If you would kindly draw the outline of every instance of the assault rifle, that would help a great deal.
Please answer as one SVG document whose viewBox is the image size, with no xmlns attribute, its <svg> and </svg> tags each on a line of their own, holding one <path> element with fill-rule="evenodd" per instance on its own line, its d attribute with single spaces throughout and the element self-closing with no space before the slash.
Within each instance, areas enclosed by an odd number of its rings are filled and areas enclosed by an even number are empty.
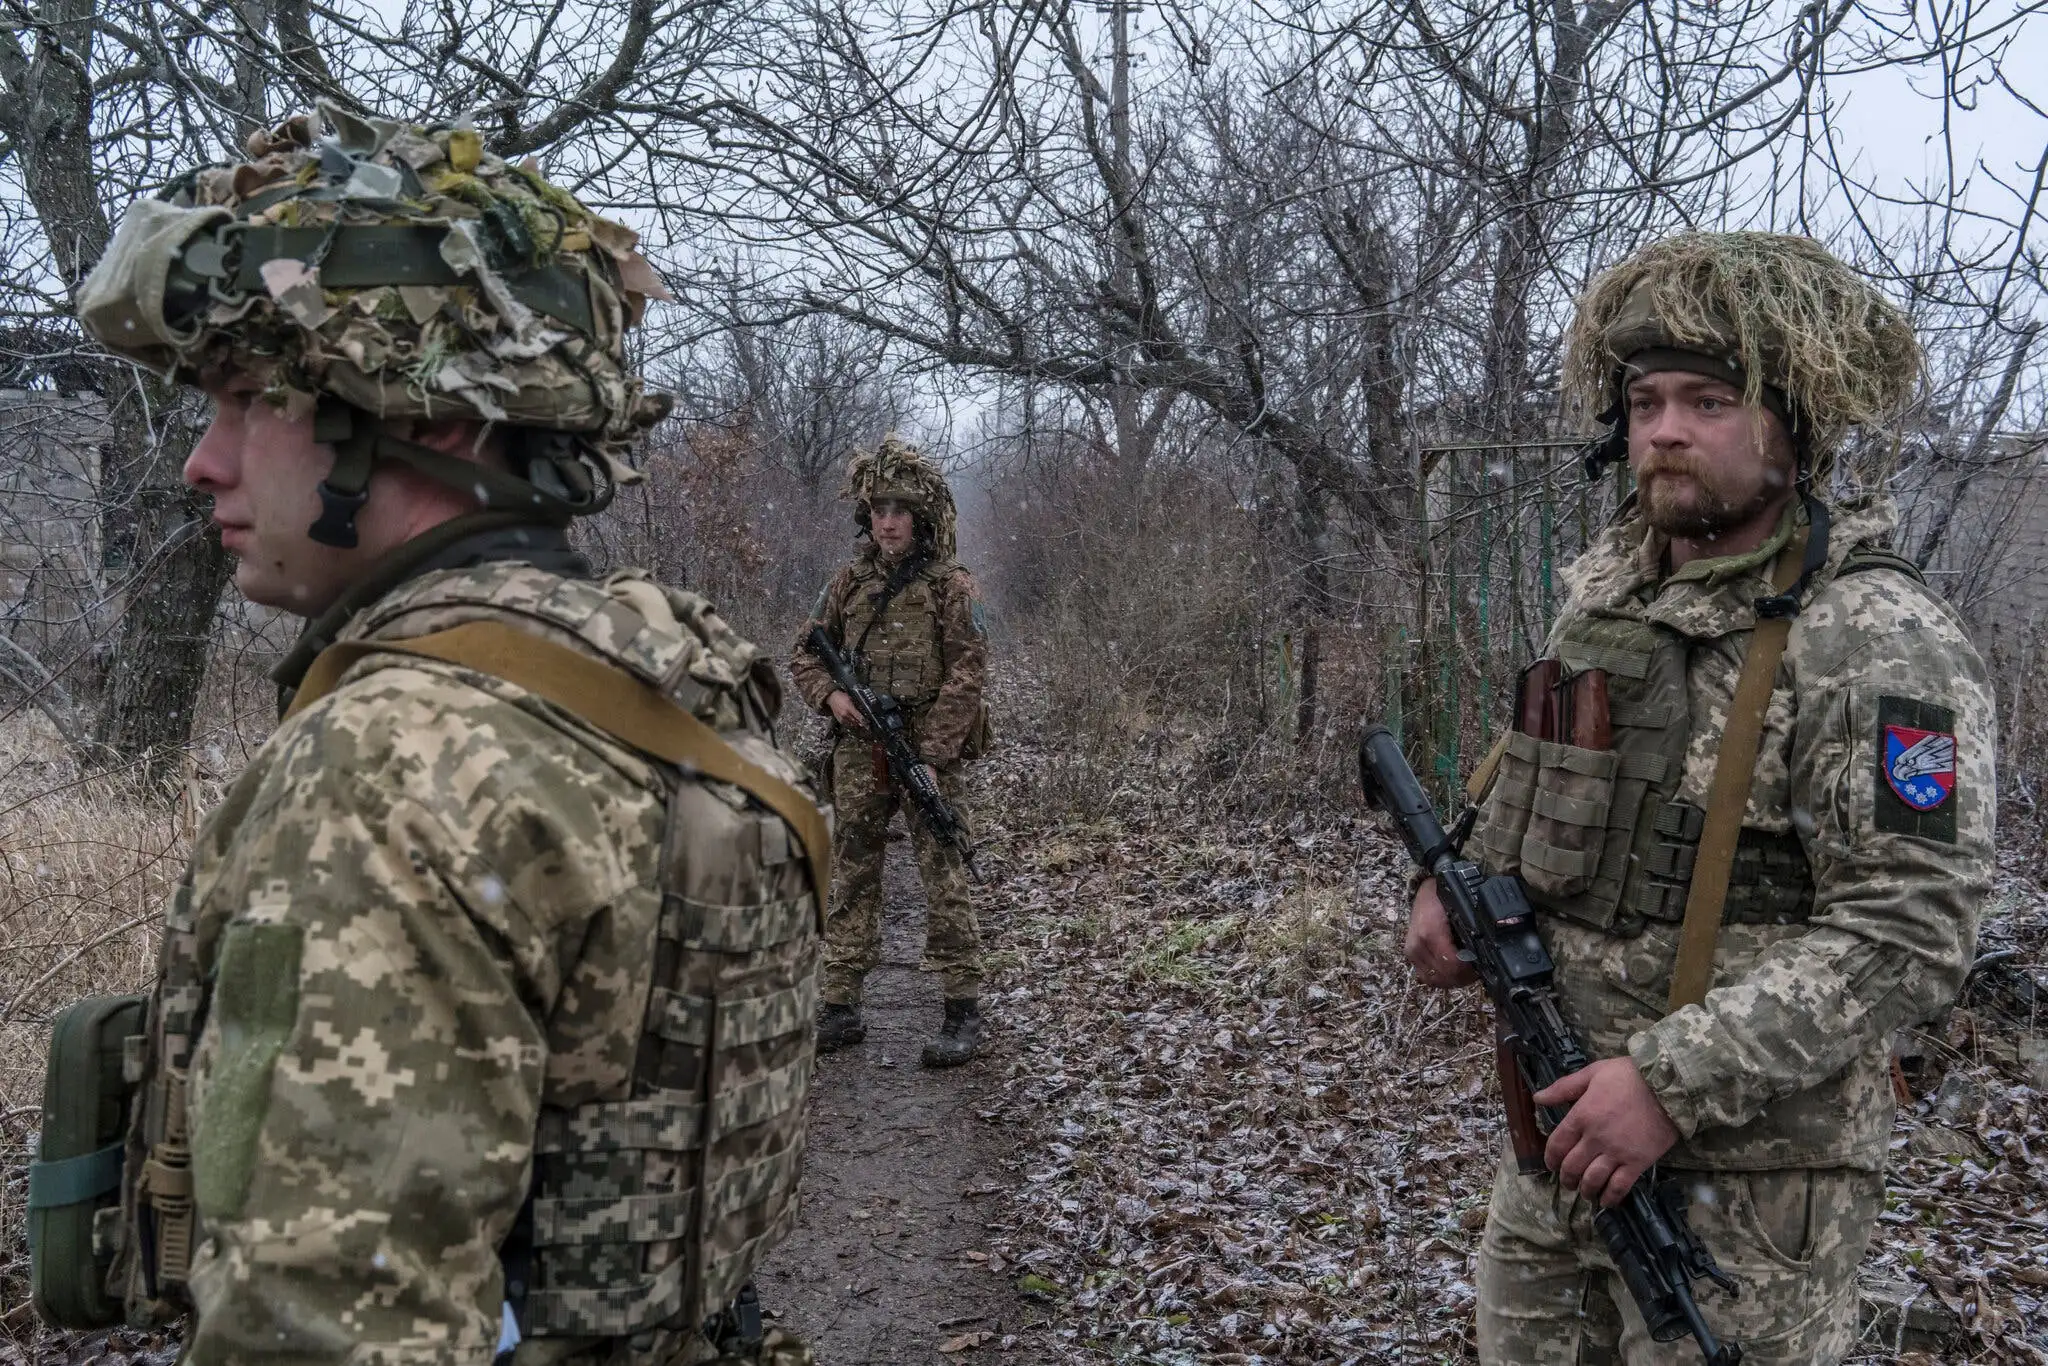
<svg viewBox="0 0 2048 1366">
<path fill-rule="evenodd" d="M 908 794 L 934 837 L 958 851 L 975 883 L 982 881 L 964 821 L 944 798 L 909 738 L 906 715 L 896 697 L 877 693 L 860 680 L 849 662 L 833 644 L 822 626 L 814 626 L 807 637 L 806 646 L 823 662 L 839 688 L 847 693 L 859 712 L 868 736 L 882 748 L 892 782 Z"/>
<path fill-rule="evenodd" d="M 1414 862 L 1435 877 L 1460 957 L 1474 968 L 1496 1011 L 1503 1040 L 1524 1087 L 1538 1092 L 1591 1061 L 1563 1016 L 1553 984 L 1554 965 L 1536 929 L 1532 908 L 1517 877 L 1487 875 L 1460 854 L 1476 813 L 1470 808 L 1447 835 L 1394 737 L 1384 726 L 1371 726 L 1360 739 L 1361 782 L 1368 802 L 1393 816 Z M 1592 1219 L 1655 1341 L 1668 1342 L 1690 1333 L 1698 1342 L 1708 1366 L 1740 1366 L 1739 1344 L 1720 1341 L 1705 1322 L 1689 1283 L 1704 1276 L 1734 1295 L 1736 1288 L 1688 1225 L 1683 1189 L 1677 1180 L 1658 1181 L 1654 1167 L 1639 1178 L 1619 1206 L 1599 1211 Z M 1529 1105 L 1524 1090 L 1522 1103 L 1547 1132 L 1563 1118 L 1563 1110 Z M 1508 1078 L 1510 1125 L 1519 1119 Z"/>
</svg>

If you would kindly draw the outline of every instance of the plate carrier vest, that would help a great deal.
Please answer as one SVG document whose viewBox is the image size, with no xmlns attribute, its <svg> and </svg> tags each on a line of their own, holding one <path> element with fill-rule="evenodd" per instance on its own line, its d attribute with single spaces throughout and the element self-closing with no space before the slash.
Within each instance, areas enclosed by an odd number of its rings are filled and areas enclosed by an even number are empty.
<svg viewBox="0 0 2048 1366">
<path fill-rule="evenodd" d="M 657 949 L 630 1099 L 561 1106 L 543 1095 L 529 1199 L 504 1247 L 506 1294 L 524 1338 L 619 1338 L 663 1330 L 691 1333 L 736 1298 L 757 1264 L 794 1221 L 803 1153 L 822 914 L 801 844 L 786 823 L 738 788 L 658 763 L 669 791 Z M 684 629 L 657 628 L 598 583 L 561 578 L 536 599 L 531 568 L 509 585 L 496 565 L 426 577 L 379 602 L 349 627 L 356 640 L 425 605 L 445 624 L 452 618 L 515 623 L 629 674 L 712 726 L 743 759 L 792 785 L 806 781 L 800 767 L 776 748 L 768 725 L 775 685 L 760 657 L 726 653 L 703 623 L 712 609 L 697 595 L 660 588 Z M 132 1321 L 160 1319 L 189 1308 L 184 1283 L 196 1237 L 185 1101 L 191 1055 L 205 1021 L 209 988 L 200 978 L 189 881 L 167 910 L 162 976 L 144 1037 L 130 1040 L 130 1081 L 146 1083 L 131 1123 L 118 1228 L 114 1285 L 126 1289 Z"/>
</svg>

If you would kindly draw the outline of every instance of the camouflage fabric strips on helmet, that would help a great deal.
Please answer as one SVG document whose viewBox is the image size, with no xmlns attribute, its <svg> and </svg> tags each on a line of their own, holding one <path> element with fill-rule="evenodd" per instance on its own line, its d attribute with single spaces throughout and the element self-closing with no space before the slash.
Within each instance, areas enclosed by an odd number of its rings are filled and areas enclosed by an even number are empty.
<svg viewBox="0 0 2048 1366">
<path fill-rule="evenodd" d="M 902 502 L 927 522 L 933 537 L 933 557 L 943 560 L 953 559 L 957 551 L 955 502 L 942 473 L 928 462 L 918 449 L 893 434 L 886 436 L 874 451 L 858 454 L 850 464 L 847 483 L 840 496 L 855 499 L 859 519 L 865 528 L 871 507 L 876 502 L 890 500 Z"/>
<path fill-rule="evenodd" d="M 1758 232 L 1681 233 L 1651 244 L 1597 278 L 1580 298 L 1566 344 L 1564 383 L 1566 403 L 1588 419 L 1616 402 L 1616 376 L 1630 356 L 1650 348 L 1701 352 L 1743 373 L 1746 403 L 1759 403 L 1767 385 L 1789 398 L 1817 474 L 1823 474 L 1849 427 L 1880 428 L 1896 419 L 1913 398 L 1921 376 L 1922 355 L 1906 314 L 1879 294 L 1866 279 L 1810 238 Z"/>
<path fill-rule="evenodd" d="M 598 216 L 527 164 L 511 165 L 485 149 L 475 129 L 357 118 L 325 106 L 248 138 L 246 162 L 191 171 L 157 199 L 135 203 L 80 295 L 80 319 L 109 350 L 187 382 L 228 367 L 257 375 L 271 399 L 300 415 L 324 392 L 379 417 L 482 420 L 575 433 L 611 455 L 668 412 L 668 395 L 647 392 L 627 367 L 623 334 L 639 322 L 647 300 L 671 297 L 637 248 L 634 231 Z"/>
</svg>

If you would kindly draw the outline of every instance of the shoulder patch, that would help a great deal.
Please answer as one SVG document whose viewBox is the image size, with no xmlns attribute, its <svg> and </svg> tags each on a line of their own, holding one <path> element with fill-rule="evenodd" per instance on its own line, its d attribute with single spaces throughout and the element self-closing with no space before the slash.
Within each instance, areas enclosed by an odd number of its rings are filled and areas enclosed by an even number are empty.
<svg viewBox="0 0 2048 1366">
<path fill-rule="evenodd" d="M 987 633 L 985 606 L 979 597 L 970 599 L 970 617 L 972 628 L 976 636 L 985 637 Z"/>
<path fill-rule="evenodd" d="M 1875 777 L 1875 813 L 1877 830 L 1909 835 L 1952 844 L 1957 840 L 1956 792 L 1957 782 L 1955 715 L 1952 709 L 1886 694 L 1878 699 L 1877 773 Z"/>
</svg>

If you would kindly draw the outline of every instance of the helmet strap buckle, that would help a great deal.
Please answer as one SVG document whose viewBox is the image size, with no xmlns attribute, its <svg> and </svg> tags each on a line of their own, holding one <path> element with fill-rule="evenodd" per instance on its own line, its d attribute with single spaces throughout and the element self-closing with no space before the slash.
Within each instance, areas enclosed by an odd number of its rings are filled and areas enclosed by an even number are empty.
<svg viewBox="0 0 2048 1366">
<path fill-rule="evenodd" d="M 1578 457 L 1588 483 L 1597 482 L 1609 464 L 1626 462 L 1628 454 L 1628 433 L 1626 401 L 1619 399 L 1594 420 L 1607 429 L 1579 448 Z"/>
<path fill-rule="evenodd" d="M 340 549 L 354 549 L 360 542 L 354 519 L 368 500 L 377 436 L 373 421 L 341 400 L 322 394 L 315 413 L 314 439 L 334 445 L 335 459 L 331 471 L 318 487 L 322 512 L 307 531 L 314 542 Z"/>
<path fill-rule="evenodd" d="M 324 479 L 318 487 L 322 508 L 321 514 L 309 528 L 308 535 L 313 541 L 336 548 L 351 550 L 360 542 L 354 518 L 368 500 L 367 489 L 350 494 L 336 489 L 331 482 Z"/>
</svg>

